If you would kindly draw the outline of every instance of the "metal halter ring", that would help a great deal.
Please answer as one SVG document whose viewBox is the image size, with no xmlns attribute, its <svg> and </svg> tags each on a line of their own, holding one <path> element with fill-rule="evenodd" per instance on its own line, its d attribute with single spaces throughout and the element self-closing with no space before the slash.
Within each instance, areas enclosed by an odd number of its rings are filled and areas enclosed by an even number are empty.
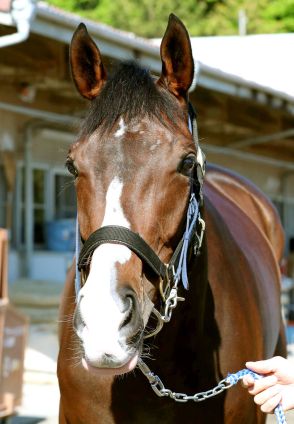
<svg viewBox="0 0 294 424">
<path fill-rule="evenodd" d="M 170 277 L 170 271 L 169 264 L 165 264 L 166 268 L 165 273 L 165 278 L 160 278 L 159 289 L 161 297 L 163 301 L 165 303 L 170 292 L 171 283 L 173 282 L 172 280 L 174 280 L 175 273 L 174 264 L 171 268 L 172 274 L 172 279 Z M 165 284 L 165 287 L 162 286 Z"/>
</svg>

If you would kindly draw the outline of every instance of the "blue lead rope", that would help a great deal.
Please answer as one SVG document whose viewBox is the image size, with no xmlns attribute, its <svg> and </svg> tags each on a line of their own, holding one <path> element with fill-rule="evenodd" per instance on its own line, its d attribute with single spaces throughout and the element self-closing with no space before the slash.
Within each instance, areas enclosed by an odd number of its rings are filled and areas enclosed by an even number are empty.
<svg viewBox="0 0 294 424">
<path fill-rule="evenodd" d="M 183 285 L 186 290 L 188 289 L 188 282 L 187 261 L 187 257 L 189 249 L 190 242 L 195 230 L 196 223 L 199 215 L 199 206 L 194 193 L 192 193 L 189 204 L 187 214 L 186 227 L 185 232 L 183 238 L 183 244 L 178 265 L 177 269 L 175 273 L 175 281 L 180 281 L 181 279 Z"/>
<path fill-rule="evenodd" d="M 250 370 L 246 369 L 243 369 L 238 372 L 233 374 L 228 374 L 227 379 L 227 380 L 230 384 L 234 385 L 241 379 L 246 375 L 251 375 L 255 380 L 263 378 L 263 376 L 256 373 Z M 278 424 L 287 424 L 283 409 L 282 408 L 280 403 L 275 409 L 274 412 L 276 416 Z"/>
</svg>

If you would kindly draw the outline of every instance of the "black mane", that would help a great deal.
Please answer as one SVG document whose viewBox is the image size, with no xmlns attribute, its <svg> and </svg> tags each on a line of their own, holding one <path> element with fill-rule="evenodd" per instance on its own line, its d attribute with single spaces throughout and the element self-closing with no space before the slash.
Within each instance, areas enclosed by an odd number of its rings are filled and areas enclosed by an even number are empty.
<svg viewBox="0 0 294 424">
<path fill-rule="evenodd" d="M 164 124 L 170 123 L 175 124 L 179 117 L 183 117 L 183 113 L 172 95 L 166 90 L 160 90 L 154 83 L 154 81 L 147 70 L 142 68 L 132 61 L 120 64 L 116 72 L 107 81 L 100 94 L 92 102 L 88 114 L 82 123 L 81 130 L 82 135 L 90 135 L 96 130 L 98 126 L 101 126 L 103 131 L 110 130 L 122 115 L 127 123 L 136 118 L 137 119 L 146 115 L 156 117 Z"/>
</svg>

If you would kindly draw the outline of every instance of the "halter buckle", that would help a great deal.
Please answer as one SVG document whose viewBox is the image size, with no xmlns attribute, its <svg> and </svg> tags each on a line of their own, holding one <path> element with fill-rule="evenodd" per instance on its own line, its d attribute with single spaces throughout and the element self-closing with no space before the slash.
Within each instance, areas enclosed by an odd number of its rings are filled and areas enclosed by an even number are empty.
<svg viewBox="0 0 294 424">
<path fill-rule="evenodd" d="M 198 255 L 199 252 L 202 245 L 205 229 L 205 222 L 199 215 L 198 220 L 198 221 L 200 225 L 200 232 L 198 236 L 197 231 L 195 232 L 196 240 L 194 244 L 194 254 L 197 255 Z"/>
<path fill-rule="evenodd" d="M 80 272 L 81 280 L 81 287 L 83 287 L 87 279 L 87 274 L 84 268 L 82 268 Z"/>
<path fill-rule="evenodd" d="M 164 315 L 160 315 L 163 322 L 169 322 L 171 318 L 173 309 L 175 309 L 177 305 L 178 301 L 185 301 L 185 298 L 181 297 L 178 297 L 177 293 L 178 289 L 177 285 L 174 285 L 170 291 L 169 295 L 166 300 L 165 304 Z"/>
<path fill-rule="evenodd" d="M 169 265 L 170 264 L 165 264 L 165 277 L 160 279 L 159 288 L 161 297 L 164 303 L 165 302 L 169 296 L 171 289 L 171 283 L 173 279 L 174 281 L 175 270 L 173 265 L 170 269 Z M 172 271 L 172 280 L 170 277 L 170 270 Z M 163 287 L 163 286 L 165 282 L 165 287 Z"/>
</svg>

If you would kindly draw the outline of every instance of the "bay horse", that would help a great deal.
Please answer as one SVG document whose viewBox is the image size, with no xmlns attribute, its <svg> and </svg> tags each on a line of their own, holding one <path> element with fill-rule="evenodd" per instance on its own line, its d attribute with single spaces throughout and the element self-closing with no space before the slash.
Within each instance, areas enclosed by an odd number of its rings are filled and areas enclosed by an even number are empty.
<svg viewBox="0 0 294 424">
<path fill-rule="evenodd" d="M 279 219 L 271 204 L 259 190 L 243 178 L 224 169 L 209 164 L 203 185 L 204 160 L 197 137 L 195 118 L 188 102 L 188 91 L 193 79 L 194 67 L 189 36 L 185 27 L 175 15 L 171 15 L 161 45 L 162 74 L 156 79 L 136 63 L 124 62 L 111 77 L 107 76 L 100 52 L 83 24 L 79 25 L 71 42 L 70 57 L 73 79 L 79 93 L 90 101 L 90 108 L 82 124 L 76 141 L 69 150 L 66 166 L 75 179 L 80 237 L 84 244 L 68 274 L 61 305 L 60 348 L 58 360 L 58 376 L 61 396 L 59 422 L 74 424 L 156 424 L 161 423 L 260 424 L 265 422 L 265 417 L 242 387 L 236 386 L 202 402 L 185 401 L 188 396 L 211 389 L 230 372 L 241 370 L 247 360 L 258 360 L 286 352 L 280 308 L 280 277 L 278 264 L 283 248 L 283 234 Z"/>
</svg>

